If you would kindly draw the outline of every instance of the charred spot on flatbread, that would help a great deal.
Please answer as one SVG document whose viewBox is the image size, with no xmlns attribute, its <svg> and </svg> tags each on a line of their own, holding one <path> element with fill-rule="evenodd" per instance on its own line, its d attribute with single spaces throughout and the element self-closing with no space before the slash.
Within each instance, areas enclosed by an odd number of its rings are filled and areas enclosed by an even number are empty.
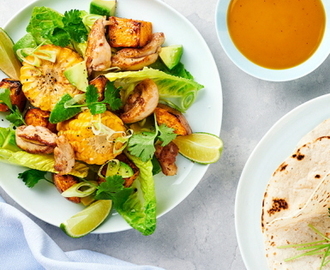
<svg viewBox="0 0 330 270">
<path fill-rule="evenodd" d="M 320 179 L 321 177 L 321 175 L 320 174 L 316 174 L 314 177 L 316 178 L 314 179 Z"/>
<path fill-rule="evenodd" d="M 277 212 L 281 212 L 279 211 L 285 210 L 289 208 L 289 206 L 286 200 L 284 199 L 278 198 L 274 198 L 272 201 L 272 208 L 267 211 L 267 212 L 270 216 L 276 213 Z"/>
<path fill-rule="evenodd" d="M 317 137 L 316 141 L 319 140 L 320 141 L 324 139 L 330 139 L 330 136 L 322 136 L 318 138 Z"/>
<path fill-rule="evenodd" d="M 274 171 L 273 176 L 274 176 L 278 173 L 285 171 L 287 169 L 288 165 L 288 164 L 284 162 Z"/>
<path fill-rule="evenodd" d="M 294 158 L 300 161 L 304 159 L 305 155 L 304 155 L 300 153 L 300 150 L 298 150 L 294 155 L 293 153 L 292 158 Z"/>
</svg>

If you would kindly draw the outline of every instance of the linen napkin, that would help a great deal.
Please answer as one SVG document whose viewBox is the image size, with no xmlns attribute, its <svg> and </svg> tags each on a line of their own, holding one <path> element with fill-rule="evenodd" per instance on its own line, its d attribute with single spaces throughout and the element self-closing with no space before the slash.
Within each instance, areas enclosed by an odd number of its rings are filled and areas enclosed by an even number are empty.
<svg viewBox="0 0 330 270">
<path fill-rule="evenodd" d="M 101 270 L 105 269 L 110 270 L 165 270 L 161 268 L 152 266 L 141 266 L 120 260 L 104 254 L 88 250 L 79 250 L 64 252 L 37 224 L 24 214 L 12 206 L 6 203 L 0 196 L 0 269 L 25 270 L 29 269 L 38 270 L 44 269 L 69 270 L 75 270 L 94 269 Z"/>
</svg>

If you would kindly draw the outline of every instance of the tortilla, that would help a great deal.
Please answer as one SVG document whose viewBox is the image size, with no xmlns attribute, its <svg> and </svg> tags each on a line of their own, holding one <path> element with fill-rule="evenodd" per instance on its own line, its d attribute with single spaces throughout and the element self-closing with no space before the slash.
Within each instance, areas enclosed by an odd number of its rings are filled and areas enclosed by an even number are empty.
<svg viewBox="0 0 330 270">
<path fill-rule="evenodd" d="M 277 248 L 284 245 L 306 243 L 323 239 L 308 227 L 309 223 L 323 233 L 330 233 L 330 220 L 328 212 L 330 205 L 330 120 L 326 120 L 302 138 L 292 153 L 275 171 L 271 177 L 267 186 L 264 196 L 261 221 L 265 244 L 266 256 L 268 263 L 270 269 L 288 269 L 292 270 L 297 269 L 319 269 L 321 262 L 321 256 L 306 256 L 287 262 L 283 260 L 302 253 L 303 252 L 292 248 L 281 249 Z M 330 269 L 330 264 L 326 266 Z"/>
</svg>

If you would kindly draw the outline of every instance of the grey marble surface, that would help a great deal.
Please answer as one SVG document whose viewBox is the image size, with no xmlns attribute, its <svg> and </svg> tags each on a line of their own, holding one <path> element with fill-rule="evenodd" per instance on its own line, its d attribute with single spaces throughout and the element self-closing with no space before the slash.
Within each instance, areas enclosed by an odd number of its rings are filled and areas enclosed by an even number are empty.
<svg viewBox="0 0 330 270">
<path fill-rule="evenodd" d="M 236 67 L 228 58 L 218 42 L 215 27 L 215 16 L 216 0 L 200 1 L 180 0 L 162 0 L 167 4 L 171 6 L 186 17 L 200 32 L 208 44 L 215 58 L 221 78 L 223 97 L 223 116 L 221 136 L 225 143 L 225 149 L 222 159 L 217 163 L 211 166 L 197 187 L 184 201 L 171 211 L 159 219 L 157 231 L 151 236 L 146 237 L 133 230 L 117 233 L 96 235 L 92 234 L 80 239 L 72 239 L 63 234 L 61 230 L 33 217 L 18 205 L 0 188 L 0 194 L 7 202 L 13 205 L 28 215 L 48 233 L 63 250 L 89 249 L 110 255 L 137 264 L 148 264 L 162 267 L 168 270 L 240 270 L 246 269 L 240 254 L 235 233 L 234 209 L 236 189 L 242 169 L 252 151 L 258 142 L 275 122 L 292 109 L 306 101 L 329 92 L 330 80 L 329 72 L 330 60 L 326 60 L 322 66 L 312 73 L 300 79 L 283 83 L 266 82 L 249 76 Z M 17 10 L 30 2 L 29 0 L 0 0 L 0 26 L 4 25 Z"/>
</svg>

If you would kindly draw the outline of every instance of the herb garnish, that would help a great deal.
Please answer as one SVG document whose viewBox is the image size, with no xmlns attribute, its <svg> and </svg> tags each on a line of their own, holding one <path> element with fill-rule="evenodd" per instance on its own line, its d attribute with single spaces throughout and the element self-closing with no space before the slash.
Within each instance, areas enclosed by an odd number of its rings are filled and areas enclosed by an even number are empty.
<svg viewBox="0 0 330 270">
<path fill-rule="evenodd" d="M 163 124 L 158 126 L 155 119 L 155 131 L 145 131 L 138 133 L 134 133 L 130 139 L 128 143 L 128 150 L 131 155 L 138 157 L 145 162 L 151 159 L 155 152 L 155 142 L 158 140 L 162 141 L 161 146 L 165 146 L 173 140 L 174 140 L 177 135 L 174 133 L 174 129 L 167 126 Z"/>
<path fill-rule="evenodd" d="M 120 89 L 115 87 L 112 82 L 108 81 L 105 88 L 104 94 L 104 98 L 102 101 L 98 101 L 100 96 L 97 89 L 94 85 L 89 85 L 86 90 L 85 97 L 85 101 L 81 104 L 74 102 L 74 98 L 67 94 L 63 96 L 59 102 L 55 106 L 50 115 L 49 119 L 51 123 L 57 123 L 62 122 L 69 119 L 77 114 L 81 111 L 81 107 L 87 107 L 93 115 L 104 113 L 108 107 L 113 111 L 118 110 L 122 105 L 122 101 L 120 97 Z"/>
<path fill-rule="evenodd" d="M 320 266 L 320 270 L 330 262 L 329 255 L 330 257 L 330 238 L 323 234 L 312 225 L 311 224 L 307 225 L 316 233 L 323 238 L 322 240 L 311 242 L 299 244 L 295 244 L 282 246 L 277 247 L 281 249 L 288 248 L 294 248 L 298 251 L 306 251 L 298 255 L 286 259 L 283 261 L 291 261 L 295 259 L 297 259 L 304 256 L 321 255 L 322 256 L 322 260 Z"/>
<path fill-rule="evenodd" d="M 18 177 L 20 179 L 22 179 L 26 186 L 27 186 L 30 188 L 34 187 L 40 180 L 45 180 L 48 182 L 53 184 L 54 183 L 50 180 L 46 178 L 46 176 L 47 172 L 34 169 L 29 169 L 20 174 L 19 172 Z"/>
<path fill-rule="evenodd" d="M 0 88 L 0 103 L 6 104 L 10 111 L 10 114 L 5 117 L 8 121 L 9 121 L 15 126 L 20 126 L 25 124 L 24 118 L 23 117 L 19 109 L 16 105 L 12 105 L 12 103 L 10 97 L 10 91 L 11 90 L 7 89 Z"/>
</svg>

